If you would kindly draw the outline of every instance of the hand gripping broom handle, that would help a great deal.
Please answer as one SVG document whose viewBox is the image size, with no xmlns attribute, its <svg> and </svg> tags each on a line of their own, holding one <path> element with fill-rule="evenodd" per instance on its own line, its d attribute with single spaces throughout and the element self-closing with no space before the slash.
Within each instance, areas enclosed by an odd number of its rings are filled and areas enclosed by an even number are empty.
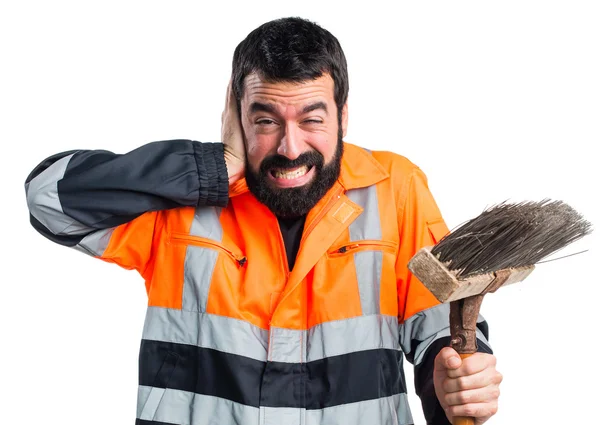
<svg viewBox="0 0 600 425">
<path fill-rule="evenodd" d="M 476 328 L 476 324 L 481 304 L 483 299 L 483 295 L 477 295 L 450 302 L 451 347 L 456 350 L 462 359 L 467 358 L 477 351 Z M 475 425 L 475 419 L 471 417 L 461 417 L 452 417 L 452 425 Z"/>
<path fill-rule="evenodd" d="M 504 284 L 510 276 L 510 271 L 506 270 L 502 270 L 495 273 L 495 278 L 482 294 L 476 295 L 450 302 L 451 347 L 456 350 L 462 360 L 477 352 L 476 324 L 483 298 L 485 293 L 494 291 Z M 475 425 L 475 419 L 471 417 L 453 417 L 452 421 L 453 425 Z"/>
<path fill-rule="evenodd" d="M 432 247 L 423 247 L 409 261 L 408 268 L 441 303 L 451 302 L 450 320 L 451 324 L 452 347 L 464 358 L 477 351 L 476 324 L 480 306 L 485 293 L 494 292 L 502 286 L 522 281 L 529 275 L 537 263 L 551 254 L 592 232 L 591 224 L 572 208 L 563 202 L 546 199 L 540 202 L 502 203 L 486 210 L 477 217 L 468 221 L 444 237 Z M 454 425 L 474 425 L 473 418 L 453 418 Z"/>
</svg>

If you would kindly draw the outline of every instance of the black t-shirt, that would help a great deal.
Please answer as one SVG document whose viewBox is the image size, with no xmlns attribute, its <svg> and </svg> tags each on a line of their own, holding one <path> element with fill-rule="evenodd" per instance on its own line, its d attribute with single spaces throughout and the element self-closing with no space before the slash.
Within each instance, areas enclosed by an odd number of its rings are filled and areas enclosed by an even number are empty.
<svg viewBox="0 0 600 425">
<path fill-rule="evenodd" d="M 303 232 L 306 217 L 305 215 L 300 217 L 288 218 L 277 217 L 279 224 L 285 247 L 288 265 L 290 271 L 293 269 Z"/>
</svg>

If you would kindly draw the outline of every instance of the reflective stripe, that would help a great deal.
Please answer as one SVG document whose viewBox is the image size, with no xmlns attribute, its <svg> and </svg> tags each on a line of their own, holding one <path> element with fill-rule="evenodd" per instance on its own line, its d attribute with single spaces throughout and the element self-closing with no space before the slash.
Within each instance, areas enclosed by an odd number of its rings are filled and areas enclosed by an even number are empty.
<svg viewBox="0 0 600 425">
<path fill-rule="evenodd" d="M 297 408 L 278 408 L 262 407 L 258 408 L 244 405 L 220 398 L 178 390 L 166 389 L 153 417 L 154 421 L 184 425 L 213 425 L 216 417 L 220 425 L 354 425 L 408 425 L 413 423 L 407 397 L 404 393 L 378 399 L 346 404 L 322 409 L 308 410 Z M 140 418 L 141 407 L 152 391 L 152 387 L 140 386 L 138 392 L 138 418 Z"/>
<path fill-rule="evenodd" d="M 138 418 L 144 420 L 153 420 L 155 416 L 157 410 L 162 400 L 164 394 L 166 390 L 163 388 L 156 388 L 152 387 L 149 394 L 146 398 L 146 400 L 140 413 L 138 411 Z"/>
<path fill-rule="evenodd" d="M 49 230 L 56 235 L 81 235 L 89 232 L 93 229 L 79 222 L 64 214 L 60 201 L 58 193 L 58 181 L 63 178 L 69 162 L 74 154 L 71 154 L 57 161 L 30 181 L 26 189 L 27 201 L 30 213 L 34 217 Z"/>
<path fill-rule="evenodd" d="M 178 390 L 166 389 L 159 404 L 156 409 L 153 419 L 154 421 L 184 425 L 214 425 L 217 417 L 219 425 L 259 425 L 259 408 L 248 406 L 217 397 Z M 153 387 L 140 386 L 138 390 L 138 413 L 137 418 L 144 419 L 140 417 L 142 407 L 152 391 Z"/>
<path fill-rule="evenodd" d="M 375 185 L 364 188 L 351 190 L 347 192 L 347 196 L 355 203 L 362 207 L 364 210 L 349 227 L 350 233 L 350 237 L 352 241 L 365 240 L 380 240 L 382 236 L 378 205 L 377 190 Z"/>
<path fill-rule="evenodd" d="M 306 363 L 307 331 L 303 330 L 295 330 L 273 327 L 271 327 L 269 335 L 269 346 L 268 361 L 291 363 Z"/>
<path fill-rule="evenodd" d="M 414 359 L 414 364 L 417 365 L 421 362 L 426 349 L 436 340 L 450 335 L 449 320 L 450 304 L 444 303 L 425 310 L 418 313 L 409 318 L 406 322 L 400 325 L 400 343 L 404 352 L 408 354 L 410 353 Z M 489 345 L 484 335 L 477 329 L 477 338 Z M 485 320 L 480 314 L 477 322 L 481 322 Z M 413 347 L 414 340 L 419 342 Z"/>
<path fill-rule="evenodd" d="M 142 339 L 184 344 L 213 349 L 232 354 L 240 355 L 261 361 L 267 361 L 267 351 L 270 347 L 269 360 L 288 363 L 308 362 L 359 351 L 381 348 L 388 349 L 399 349 L 397 317 L 393 316 L 374 315 L 357 317 L 349 319 L 322 323 L 307 331 L 303 331 L 275 328 L 271 328 L 271 344 L 269 348 L 269 331 L 262 329 L 242 320 L 209 314 L 157 307 L 147 307 Z"/>
<path fill-rule="evenodd" d="M 380 285 L 382 269 L 383 255 L 382 251 L 366 251 L 354 253 L 354 258 L 361 301 L 362 311 L 364 315 L 380 314 Z"/>
<path fill-rule="evenodd" d="M 434 334 L 422 341 L 414 347 L 414 365 L 417 366 L 422 362 L 424 355 L 431 344 L 439 338 L 446 337 L 450 336 L 450 328 L 445 328 L 445 329 L 435 334 Z"/>
<path fill-rule="evenodd" d="M 213 349 L 223 352 L 247 357 L 261 361 L 266 361 L 269 335 L 268 331 L 241 320 L 203 313 L 156 307 L 148 307 L 143 332 L 143 339 L 184 344 Z"/>
<path fill-rule="evenodd" d="M 418 340 L 423 341 L 443 329 L 449 328 L 449 304 L 440 304 L 431 308 L 422 311 L 412 316 L 400 326 L 400 342 L 405 353 L 411 353 L 411 340 Z"/>
<path fill-rule="evenodd" d="M 280 408 L 264 407 L 260 406 L 260 425 L 306 425 L 306 420 L 307 410 L 300 408 Z"/>
<path fill-rule="evenodd" d="M 219 218 L 222 209 L 217 207 L 198 207 L 195 212 L 195 216 L 190 231 L 190 235 L 192 235 L 206 238 L 221 242 L 223 235 L 223 230 Z"/>
<path fill-rule="evenodd" d="M 83 238 L 79 244 L 74 247 L 77 250 L 93 256 L 100 257 L 103 255 L 109 243 L 115 228 L 111 228 L 107 229 L 99 230 L 88 235 Z"/>
<path fill-rule="evenodd" d="M 398 334 L 398 320 L 396 316 L 372 315 L 370 316 L 362 316 L 344 320 L 328 322 L 315 326 L 308 331 L 307 361 L 319 360 L 328 357 L 336 356 L 358 351 L 380 348 L 389 349 L 399 349 Z"/>
<path fill-rule="evenodd" d="M 354 259 L 363 315 L 378 314 L 380 310 L 380 286 L 383 255 L 382 251 L 362 251 L 354 254 Z M 381 240 L 382 235 L 378 205 L 376 185 L 348 191 L 347 196 L 355 203 L 365 209 L 349 227 L 350 241 L 368 240 Z"/>
<path fill-rule="evenodd" d="M 306 425 L 363 425 L 367 424 L 372 425 L 408 425 L 413 423 L 407 396 L 404 392 L 388 397 L 330 407 L 323 409 L 306 411 Z"/>
<path fill-rule="evenodd" d="M 206 311 L 207 299 L 213 272 L 217 259 L 219 253 L 215 250 L 202 247 L 189 245 L 187 248 L 184 269 L 183 308 L 185 310 L 200 312 Z M 221 209 L 216 207 L 197 207 L 190 231 L 190 235 L 197 236 L 221 242 L 223 233 L 219 218 Z"/>
<path fill-rule="evenodd" d="M 431 344 L 435 341 L 441 338 L 450 336 L 450 330 L 451 329 L 447 328 L 437 333 L 432 335 L 419 343 L 414 349 L 414 366 L 419 365 L 422 361 L 425 353 Z M 489 348 L 489 344 L 482 332 L 477 328 L 476 333 L 477 339 L 485 343 Z"/>
</svg>

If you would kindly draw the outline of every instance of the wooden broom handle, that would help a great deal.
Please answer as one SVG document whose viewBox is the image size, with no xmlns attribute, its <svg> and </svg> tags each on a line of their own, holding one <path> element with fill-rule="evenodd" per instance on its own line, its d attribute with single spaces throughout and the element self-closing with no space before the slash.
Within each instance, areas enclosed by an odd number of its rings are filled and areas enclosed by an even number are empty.
<svg viewBox="0 0 600 425">
<path fill-rule="evenodd" d="M 495 278 L 485 290 L 481 294 L 468 297 L 450 302 L 450 312 L 451 346 L 455 349 L 462 359 L 469 357 L 477 351 L 476 325 L 479 312 L 485 294 L 489 291 L 494 291 L 504 284 L 510 276 L 510 270 L 501 270 L 495 273 Z M 471 417 L 453 417 L 452 421 L 453 425 L 475 425 L 475 419 Z"/>
<path fill-rule="evenodd" d="M 452 425 L 475 425 L 475 419 L 471 417 L 453 417 Z"/>
<path fill-rule="evenodd" d="M 455 349 L 462 359 L 469 357 L 477 351 L 476 326 L 477 319 L 481 304 L 483 299 L 483 295 L 478 295 L 459 300 L 450 303 L 451 346 Z M 453 417 L 452 422 L 453 425 L 475 425 L 475 419 L 471 417 Z"/>
<path fill-rule="evenodd" d="M 475 419 L 471 417 L 464 417 L 460 416 L 462 417 L 453 417 L 452 424 L 455 425 L 475 425 Z M 474 353 L 466 353 L 462 354 L 459 354 L 461 359 L 464 359 L 469 357 Z"/>
</svg>

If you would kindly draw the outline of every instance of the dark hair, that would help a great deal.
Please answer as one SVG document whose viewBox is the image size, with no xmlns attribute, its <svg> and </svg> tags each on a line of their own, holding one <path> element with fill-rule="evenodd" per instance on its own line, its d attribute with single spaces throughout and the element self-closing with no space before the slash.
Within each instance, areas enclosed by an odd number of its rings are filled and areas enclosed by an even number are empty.
<svg viewBox="0 0 600 425">
<path fill-rule="evenodd" d="M 244 91 L 244 81 L 247 75 L 255 72 L 263 79 L 270 82 L 294 81 L 299 82 L 316 79 L 326 73 L 330 74 L 334 82 L 334 97 L 338 110 L 338 118 L 341 118 L 342 109 L 347 100 L 349 87 L 346 59 L 338 40 L 329 32 L 315 23 L 296 17 L 291 17 L 270 21 L 253 30 L 235 49 L 232 66 L 232 87 L 239 107 Z"/>
</svg>

